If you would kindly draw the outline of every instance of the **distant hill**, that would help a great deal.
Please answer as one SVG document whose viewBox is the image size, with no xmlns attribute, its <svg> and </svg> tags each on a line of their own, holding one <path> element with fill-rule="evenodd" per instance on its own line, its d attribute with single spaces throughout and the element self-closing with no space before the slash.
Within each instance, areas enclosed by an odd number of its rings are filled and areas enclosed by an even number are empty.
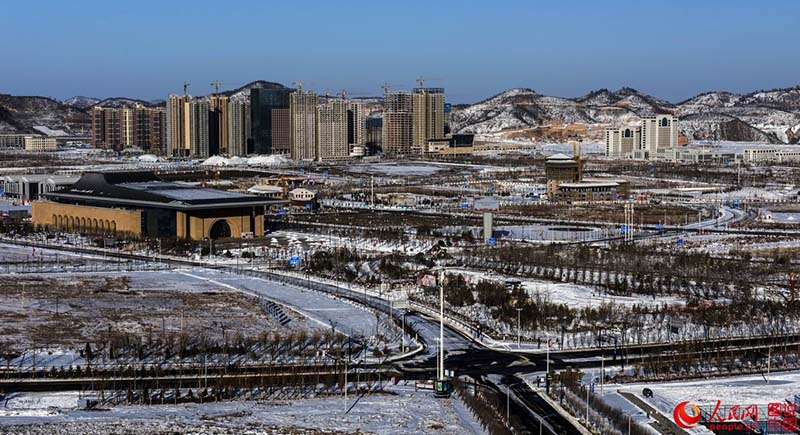
<svg viewBox="0 0 800 435">
<path fill-rule="evenodd" d="M 85 109 L 70 106 L 51 98 L 39 96 L 14 96 L 0 93 L 0 133 L 36 133 L 32 126 L 44 126 L 56 130 L 63 130 L 69 133 L 77 134 L 88 132 L 90 127 L 90 117 Z"/>
<path fill-rule="evenodd" d="M 556 120 L 566 123 L 621 125 L 633 122 L 641 116 L 663 113 L 675 114 L 682 120 L 680 129 L 685 136 L 695 139 L 713 139 L 739 141 L 763 141 L 773 143 L 798 143 L 800 139 L 800 88 L 778 89 L 741 94 L 726 92 L 707 92 L 677 104 L 671 103 L 626 87 L 615 91 L 600 89 L 577 98 L 564 98 L 541 95 L 531 89 L 521 88 L 511 89 L 479 103 L 455 107 L 451 117 L 453 131 L 483 134 L 538 127 L 549 124 Z"/>
</svg>

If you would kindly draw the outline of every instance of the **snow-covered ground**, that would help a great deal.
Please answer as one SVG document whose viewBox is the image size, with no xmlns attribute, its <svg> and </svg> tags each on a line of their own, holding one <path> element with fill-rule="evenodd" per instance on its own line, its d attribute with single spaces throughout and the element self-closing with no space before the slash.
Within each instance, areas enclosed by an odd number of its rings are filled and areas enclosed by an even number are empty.
<svg viewBox="0 0 800 435">
<path fill-rule="evenodd" d="M 305 400 L 225 402 L 202 404 L 132 406 L 117 406 L 105 412 L 75 410 L 79 393 L 28 393 L 10 396 L 4 407 L 0 407 L 0 432 L 13 429 L 28 433 L 59 433 L 60 428 L 71 427 L 74 431 L 63 433 L 106 433 L 111 428 L 124 428 L 127 433 L 189 433 L 293 433 L 292 429 L 311 429 L 388 434 L 483 434 L 474 418 L 455 398 L 448 400 L 435 399 L 430 391 L 415 391 L 413 385 L 387 385 L 383 394 L 366 395 L 355 403 L 354 395 L 348 396 L 349 415 L 344 415 L 345 404 L 342 396 L 309 398 Z M 34 431 L 43 428 L 51 428 L 41 432 Z"/>
<path fill-rule="evenodd" d="M 768 383 L 766 374 L 684 381 L 651 383 L 641 383 L 620 385 L 606 384 L 607 395 L 619 390 L 632 394 L 651 405 L 670 419 L 677 404 L 686 401 L 696 404 L 705 411 L 712 411 L 719 400 L 721 409 L 726 411 L 728 406 L 737 405 L 743 408 L 749 405 L 758 405 L 759 421 L 767 420 L 767 407 L 769 403 L 789 401 L 795 403 L 796 395 L 800 395 L 800 372 L 771 373 Z M 688 432 L 695 434 L 710 433 L 705 428 L 700 426 Z M 652 398 L 643 397 L 643 388 L 649 388 L 654 393 Z"/>
<path fill-rule="evenodd" d="M 680 304 L 685 304 L 684 299 L 670 296 L 659 296 L 652 298 L 637 296 L 630 297 L 610 295 L 603 293 L 598 293 L 593 286 L 564 283 L 556 283 L 547 281 L 514 277 L 480 271 L 458 268 L 448 268 L 446 272 L 452 274 L 457 273 L 463 275 L 468 282 L 475 283 L 481 280 L 486 280 L 498 282 L 504 282 L 508 280 L 514 280 L 521 281 L 521 285 L 533 297 L 537 294 L 553 303 L 563 303 L 573 308 L 596 307 L 604 303 L 611 303 L 628 306 L 639 305 L 649 305 L 658 306 Z"/>
<path fill-rule="evenodd" d="M 403 242 L 368 239 L 356 237 L 344 237 L 336 235 L 326 235 L 318 233 L 278 230 L 265 236 L 269 241 L 269 248 L 285 251 L 283 255 L 287 261 L 290 256 L 304 254 L 308 249 L 312 251 L 316 249 L 346 247 L 353 250 L 390 253 L 395 252 L 404 252 L 409 255 L 414 255 L 428 250 L 433 246 L 433 242 L 428 240 L 417 240 L 413 239 Z M 256 249 L 256 254 L 261 255 L 260 251 Z"/>
</svg>

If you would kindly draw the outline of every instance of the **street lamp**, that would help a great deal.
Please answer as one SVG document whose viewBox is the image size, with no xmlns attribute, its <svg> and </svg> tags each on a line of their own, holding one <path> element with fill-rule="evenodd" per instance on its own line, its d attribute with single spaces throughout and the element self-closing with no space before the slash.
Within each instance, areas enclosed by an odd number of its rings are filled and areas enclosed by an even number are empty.
<svg viewBox="0 0 800 435">
<path fill-rule="evenodd" d="M 555 415 L 551 413 L 544 416 L 539 416 L 539 435 L 542 435 L 543 425 L 543 421 L 548 418 Z"/>
<path fill-rule="evenodd" d="M 521 316 L 521 312 L 522 308 L 516 308 L 518 314 L 517 319 L 517 345 L 518 351 L 521 347 L 521 321 L 520 323 Z"/>
<path fill-rule="evenodd" d="M 510 388 L 517 385 L 519 385 L 524 381 L 521 381 L 506 385 L 507 406 L 506 407 L 506 422 L 507 426 L 509 424 L 510 416 Z"/>
</svg>

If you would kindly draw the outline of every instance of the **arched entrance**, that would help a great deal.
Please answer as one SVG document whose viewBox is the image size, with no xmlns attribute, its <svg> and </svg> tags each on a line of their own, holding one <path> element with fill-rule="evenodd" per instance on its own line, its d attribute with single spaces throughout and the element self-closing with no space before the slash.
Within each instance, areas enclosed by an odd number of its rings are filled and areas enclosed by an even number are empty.
<svg viewBox="0 0 800 435">
<path fill-rule="evenodd" d="M 210 229 L 209 235 L 211 239 L 227 238 L 231 238 L 231 229 L 229 225 L 225 219 L 220 219 L 215 222 Z"/>
</svg>

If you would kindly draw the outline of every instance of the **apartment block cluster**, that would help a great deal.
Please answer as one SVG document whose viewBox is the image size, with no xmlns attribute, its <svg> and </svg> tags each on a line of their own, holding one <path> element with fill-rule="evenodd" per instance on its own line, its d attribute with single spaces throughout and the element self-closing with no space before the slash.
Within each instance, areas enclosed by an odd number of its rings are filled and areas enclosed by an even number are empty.
<svg viewBox="0 0 800 435">
<path fill-rule="evenodd" d="M 146 107 L 137 103 L 134 107 L 113 108 L 103 107 L 94 107 L 91 112 L 92 146 L 96 148 L 120 151 L 134 148 L 142 151 L 160 154 L 164 154 L 166 138 L 165 134 L 166 112 L 162 107 Z"/>
<path fill-rule="evenodd" d="M 343 93 L 340 98 L 304 91 L 300 84 L 297 88 L 252 88 L 247 95 L 227 96 L 218 92 L 209 96 L 195 98 L 187 93 L 168 95 L 166 107 L 94 108 L 92 112 L 92 141 L 94 147 L 119 151 L 133 148 L 157 154 L 180 158 L 203 158 L 211 156 L 284 155 L 294 160 L 317 161 L 334 161 L 360 157 L 380 149 L 389 156 L 410 156 L 471 150 L 473 135 L 449 135 L 447 129 L 447 106 L 443 88 L 419 87 L 409 92 L 391 92 L 385 88 L 382 118 L 370 118 L 362 102 L 346 98 Z"/>
<path fill-rule="evenodd" d="M 679 119 L 672 115 L 654 115 L 642 117 L 639 125 L 607 128 L 605 134 L 606 155 L 610 157 L 620 157 L 638 159 L 656 159 L 672 150 L 677 149 L 679 133 L 678 129 Z"/>
<path fill-rule="evenodd" d="M 287 88 L 269 89 L 255 88 L 250 90 L 249 98 L 231 99 L 226 96 L 217 94 L 203 98 L 192 98 L 189 94 L 168 96 L 166 111 L 166 155 L 176 157 L 206 157 L 214 155 L 236 156 L 281 154 L 297 160 L 322 161 L 341 160 L 364 154 L 365 132 L 365 112 L 361 103 L 343 98 L 324 97 L 312 92 Z"/>
<path fill-rule="evenodd" d="M 395 156 L 404 156 L 417 155 L 437 151 L 443 147 L 449 146 L 450 139 L 446 138 L 446 129 L 445 98 L 444 89 L 419 87 L 410 92 L 385 92 L 382 132 L 382 146 L 384 154 Z"/>
</svg>

